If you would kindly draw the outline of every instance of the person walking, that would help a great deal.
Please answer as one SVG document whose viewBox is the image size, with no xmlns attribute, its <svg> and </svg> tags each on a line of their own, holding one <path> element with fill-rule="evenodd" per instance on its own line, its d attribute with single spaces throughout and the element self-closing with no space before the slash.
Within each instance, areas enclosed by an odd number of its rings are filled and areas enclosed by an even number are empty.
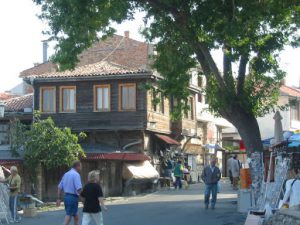
<svg viewBox="0 0 300 225">
<path fill-rule="evenodd" d="M 64 221 L 63 225 L 69 225 L 73 216 L 74 220 L 74 225 L 79 225 L 78 204 L 79 198 L 82 188 L 81 178 L 79 172 L 80 174 L 81 168 L 81 162 L 79 161 L 74 161 L 72 164 L 72 168 L 67 172 L 65 173 L 60 182 L 58 186 L 57 199 L 57 204 L 56 202 L 57 207 L 59 207 L 61 203 L 61 195 L 62 191 L 64 194 L 64 203 L 66 215 Z"/>
<path fill-rule="evenodd" d="M 101 186 L 99 185 L 100 177 L 99 178 L 100 172 L 95 170 L 94 170 L 88 173 L 88 184 L 85 185 L 82 192 L 81 191 L 81 196 L 83 199 L 84 206 L 83 209 L 83 214 L 82 225 L 88 225 L 92 222 L 97 225 L 103 225 L 103 220 L 102 209 L 107 210 L 106 206 L 105 206 L 103 198 L 103 194 Z"/>
<path fill-rule="evenodd" d="M 7 168 L 6 168 L 2 166 L 3 169 L 11 175 L 8 178 L 0 180 L 0 182 L 4 183 L 8 183 L 9 187 L 8 187 L 10 192 L 9 193 L 9 207 L 11 214 L 11 223 L 18 223 L 20 222 L 20 218 L 18 214 L 17 206 L 18 202 L 18 196 L 20 192 L 21 182 L 21 178 L 18 173 L 18 170 L 16 166 L 12 166 L 9 171 Z"/>
<path fill-rule="evenodd" d="M 209 205 L 210 197 L 210 195 L 212 195 L 211 204 L 211 209 L 215 209 L 215 206 L 217 199 L 218 183 L 221 177 L 221 173 L 219 168 L 216 165 L 216 160 L 215 158 L 211 158 L 210 163 L 211 164 L 207 166 L 203 169 L 201 177 L 205 184 L 205 209 L 208 209 Z"/>
<path fill-rule="evenodd" d="M 233 180 L 231 168 L 231 165 L 234 159 L 233 160 L 233 155 L 230 155 L 230 157 L 227 161 L 227 170 L 231 184 L 232 186 L 233 184 Z"/>
<path fill-rule="evenodd" d="M 183 172 L 184 168 L 182 164 L 182 161 L 180 160 L 179 159 L 175 167 L 174 171 L 174 175 L 176 180 L 175 181 L 175 188 L 176 190 L 178 186 L 179 189 L 182 189 L 182 184 Z"/>
<path fill-rule="evenodd" d="M 287 180 L 286 185 L 285 184 L 286 188 L 285 193 L 283 199 L 283 204 L 289 206 L 289 208 L 300 206 L 300 168 L 295 168 L 297 169 L 294 169 L 296 176 L 294 179 L 291 179 Z"/>
<path fill-rule="evenodd" d="M 233 190 L 238 190 L 238 184 L 240 173 L 240 164 L 239 160 L 238 160 L 236 155 L 234 155 L 233 160 L 231 163 L 231 169 L 233 180 Z"/>
</svg>

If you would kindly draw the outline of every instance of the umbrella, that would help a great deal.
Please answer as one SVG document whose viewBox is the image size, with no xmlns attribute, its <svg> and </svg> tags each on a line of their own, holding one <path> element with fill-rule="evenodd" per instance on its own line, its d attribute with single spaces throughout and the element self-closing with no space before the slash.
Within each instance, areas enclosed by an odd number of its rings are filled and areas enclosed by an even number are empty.
<svg viewBox="0 0 300 225">
<path fill-rule="evenodd" d="M 292 135 L 289 139 L 289 141 L 295 142 L 296 141 L 300 141 L 300 133 L 299 133 Z"/>
<path fill-rule="evenodd" d="M 281 119 L 282 121 L 282 116 L 281 116 L 279 111 L 276 111 L 276 112 L 273 118 L 275 121 L 274 134 L 275 144 L 282 142 L 284 140 L 283 137 L 283 131 L 282 124 Z"/>
</svg>

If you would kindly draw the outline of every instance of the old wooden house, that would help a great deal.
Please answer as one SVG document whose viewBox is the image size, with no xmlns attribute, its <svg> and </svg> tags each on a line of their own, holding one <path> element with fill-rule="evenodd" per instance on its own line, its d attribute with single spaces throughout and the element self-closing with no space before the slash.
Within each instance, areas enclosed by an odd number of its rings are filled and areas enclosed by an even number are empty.
<svg viewBox="0 0 300 225">
<path fill-rule="evenodd" d="M 149 83 L 155 84 L 157 80 L 162 78 L 148 69 L 148 57 L 153 47 L 145 43 L 131 40 L 126 32 L 124 37 L 116 35 L 105 41 L 96 44 L 81 55 L 79 65 L 72 71 L 57 72 L 57 66 L 49 62 L 38 65 L 21 73 L 21 77 L 29 84 L 33 86 L 34 92 L 34 109 L 40 111 L 44 117 L 51 116 L 59 127 L 69 127 L 75 132 L 85 132 L 88 136 L 81 144 L 86 153 L 87 157 L 83 159 L 83 181 L 86 181 L 86 173 L 93 169 L 100 169 L 103 188 L 106 196 L 120 195 L 125 192 L 138 191 L 152 188 L 153 182 L 159 175 L 154 168 L 159 171 L 160 157 L 170 151 L 178 152 L 183 144 L 196 135 L 195 94 L 199 90 L 195 87 L 191 87 L 191 95 L 189 101 L 191 111 L 180 122 L 172 123 L 170 117 L 171 103 L 169 98 L 161 98 L 160 104 L 153 104 L 153 93 L 144 88 L 144 84 Z M 43 198 L 52 198 L 55 194 L 56 185 L 62 174 L 63 170 L 56 171 L 44 171 Z M 131 171 L 132 166 L 146 173 L 141 179 Z M 132 173 L 132 179 L 124 176 L 128 171 Z M 150 161 L 154 167 L 149 166 L 145 161 Z"/>
</svg>

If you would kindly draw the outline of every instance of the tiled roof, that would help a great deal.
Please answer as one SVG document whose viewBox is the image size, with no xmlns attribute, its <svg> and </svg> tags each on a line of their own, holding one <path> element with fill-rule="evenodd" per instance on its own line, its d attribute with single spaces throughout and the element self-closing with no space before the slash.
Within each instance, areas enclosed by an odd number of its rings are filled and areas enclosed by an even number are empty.
<svg viewBox="0 0 300 225">
<path fill-rule="evenodd" d="M 283 84 L 280 88 L 281 93 L 286 94 L 290 96 L 300 97 L 300 90 L 296 88 L 284 85 Z"/>
<path fill-rule="evenodd" d="M 20 77 L 24 77 L 32 75 L 38 75 L 46 73 L 58 71 L 58 69 L 57 65 L 51 62 L 47 62 L 45 63 L 39 64 L 33 67 L 23 71 L 20 73 Z"/>
<path fill-rule="evenodd" d="M 12 98 L 16 97 L 17 96 L 8 92 L 2 92 L 4 93 L 0 93 L 0 101 L 5 101 Z"/>
<path fill-rule="evenodd" d="M 149 55 L 153 50 L 153 45 L 147 43 L 134 40 L 130 38 L 118 35 L 114 35 L 104 40 L 99 41 L 94 44 L 89 48 L 83 51 L 78 57 L 79 60 L 78 67 L 99 62 L 104 60 L 128 67 L 133 68 L 146 68 L 149 63 Z M 25 70 L 20 73 L 20 77 L 25 77 L 35 75 L 40 75 L 46 73 L 50 73 L 58 71 L 58 66 L 51 62 L 46 62 Z"/>
<path fill-rule="evenodd" d="M 82 160 L 113 160 L 130 161 L 145 161 L 150 160 L 150 157 L 142 153 L 87 153 L 86 156 L 87 157 Z"/>
<path fill-rule="evenodd" d="M 130 68 L 113 63 L 111 62 L 103 61 L 96 63 L 82 66 L 78 67 L 73 70 L 68 70 L 61 72 L 59 72 L 45 73 L 34 77 L 38 79 L 46 78 L 49 79 L 53 78 L 82 77 L 102 76 L 107 75 L 120 75 L 144 73 L 148 73 L 146 70 Z"/>
<path fill-rule="evenodd" d="M 5 104 L 5 111 L 8 112 L 24 112 L 24 109 L 27 108 L 32 108 L 33 98 L 33 94 L 29 94 L 22 96 L 13 98 L 6 101 Z"/>
</svg>

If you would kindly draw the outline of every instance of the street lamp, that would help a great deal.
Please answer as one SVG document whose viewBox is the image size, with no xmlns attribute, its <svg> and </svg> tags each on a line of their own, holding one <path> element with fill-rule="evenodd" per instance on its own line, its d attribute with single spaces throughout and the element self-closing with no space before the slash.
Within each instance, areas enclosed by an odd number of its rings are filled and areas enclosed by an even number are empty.
<svg viewBox="0 0 300 225">
<path fill-rule="evenodd" d="M 0 118 L 3 118 L 4 116 L 5 104 L 2 102 L 0 102 Z"/>
</svg>

